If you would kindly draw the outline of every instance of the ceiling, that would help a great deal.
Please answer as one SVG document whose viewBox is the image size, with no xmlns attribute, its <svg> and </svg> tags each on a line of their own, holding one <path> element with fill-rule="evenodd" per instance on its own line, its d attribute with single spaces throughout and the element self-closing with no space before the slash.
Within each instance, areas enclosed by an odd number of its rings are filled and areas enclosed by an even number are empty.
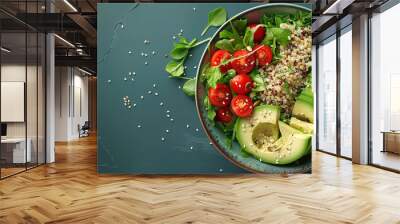
<svg viewBox="0 0 400 224">
<path fill-rule="evenodd" d="M 97 17 L 96 7 L 97 3 L 102 3 L 109 2 L 113 3 L 126 2 L 136 2 L 133 0 L 47 0 L 47 5 L 45 0 L 0 0 L 0 19 L 1 29 L 3 33 L 2 38 L 2 45 L 5 46 L 8 42 L 8 47 L 12 47 L 16 52 L 26 53 L 24 48 L 25 40 L 23 37 L 26 29 L 30 32 L 55 32 L 60 38 L 55 38 L 56 50 L 56 65 L 78 66 L 96 72 L 96 41 Z M 388 0 L 292 0 L 290 2 L 295 3 L 304 2 L 313 4 L 313 37 L 322 36 L 325 31 L 339 20 L 349 15 L 353 16 L 368 9 L 382 4 Z M 233 2 L 288 2 L 276 0 L 263 1 L 259 0 L 237 0 Z M 178 0 L 165 0 L 145 1 L 141 0 L 140 2 L 183 2 Z M 28 41 L 27 53 L 33 52 L 36 46 Z M 199 0 L 195 2 L 218 2 L 214 0 Z M 232 2 L 230 1 L 219 0 L 219 2 Z"/>
</svg>

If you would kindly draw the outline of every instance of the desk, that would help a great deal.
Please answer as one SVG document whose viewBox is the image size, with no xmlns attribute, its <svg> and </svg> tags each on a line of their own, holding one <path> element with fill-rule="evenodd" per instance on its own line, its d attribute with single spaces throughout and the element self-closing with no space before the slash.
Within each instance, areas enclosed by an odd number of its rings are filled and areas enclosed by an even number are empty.
<svg viewBox="0 0 400 224">
<path fill-rule="evenodd" d="M 12 163 L 20 163 L 31 162 L 31 145 L 32 143 L 30 138 L 26 138 L 28 145 L 27 143 L 26 152 L 25 149 L 25 138 L 4 138 L 6 139 L 1 139 L 2 150 L 2 156 L 7 162 Z M 11 156 L 12 153 L 12 158 Z"/>
<path fill-rule="evenodd" d="M 390 152 L 398 154 L 400 154 L 400 132 L 396 131 L 385 131 L 381 132 L 383 135 L 383 151 L 381 152 Z"/>
</svg>

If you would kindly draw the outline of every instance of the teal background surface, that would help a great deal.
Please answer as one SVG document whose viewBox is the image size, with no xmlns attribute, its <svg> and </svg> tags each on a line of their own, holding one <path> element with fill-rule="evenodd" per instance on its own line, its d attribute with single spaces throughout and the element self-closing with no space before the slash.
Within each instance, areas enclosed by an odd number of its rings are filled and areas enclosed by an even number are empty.
<svg viewBox="0 0 400 224">
<path fill-rule="evenodd" d="M 202 128 L 196 110 L 194 98 L 186 96 L 180 88 L 185 80 L 170 79 L 164 69 L 165 65 L 171 59 L 164 56 L 171 50 L 174 41 L 173 36 L 178 37 L 178 33 L 183 29 L 183 36 L 190 40 L 194 38 L 203 39 L 213 35 L 217 28 L 210 28 L 204 37 L 200 37 L 200 33 L 207 24 L 207 12 L 217 7 L 224 7 L 228 13 L 228 17 L 259 4 L 255 3 L 170 3 L 166 4 L 154 3 L 129 3 L 125 4 L 98 4 L 98 169 L 99 173 L 164 174 L 204 174 L 243 173 L 247 172 L 230 162 L 214 149 Z M 196 68 L 205 46 L 203 45 L 191 51 L 192 56 L 186 62 L 188 76 L 193 78 L 196 74 Z M 123 99 L 127 95 L 131 102 L 131 109 L 125 107 Z"/>
</svg>

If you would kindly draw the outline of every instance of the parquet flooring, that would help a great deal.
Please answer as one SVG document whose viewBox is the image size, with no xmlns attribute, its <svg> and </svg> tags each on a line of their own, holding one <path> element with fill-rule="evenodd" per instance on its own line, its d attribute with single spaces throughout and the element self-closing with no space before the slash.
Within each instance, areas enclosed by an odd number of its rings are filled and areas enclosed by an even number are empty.
<svg viewBox="0 0 400 224">
<path fill-rule="evenodd" d="M 57 144 L 56 163 L 40 167 L 7 179 L 0 181 L 0 223 L 157 223 L 168 223 L 172 224 L 185 223 L 308 223 L 366 223 L 377 224 L 400 223 L 400 175 L 368 166 L 352 165 L 351 162 L 318 152 L 313 154 L 313 175 L 291 175 L 287 177 L 270 175 L 210 176 L 129 176 L 97 175 L 96 170 L 96 144 L 94 136 L 66 144 Z"/>
</svg>

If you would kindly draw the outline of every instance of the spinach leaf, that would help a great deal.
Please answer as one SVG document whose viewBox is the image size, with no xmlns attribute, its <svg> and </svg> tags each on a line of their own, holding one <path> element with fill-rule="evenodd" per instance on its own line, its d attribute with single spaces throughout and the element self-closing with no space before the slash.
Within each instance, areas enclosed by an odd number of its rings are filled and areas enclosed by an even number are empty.
<svg viewBox="0 0 400 224">
<path fill-rule="evenodd" d="M 178 61 L 177 60 L 173 60 L 168 63 L 165 68 L 165 69 L 170 75 L 175 77 L 182 76 L 184 73 L 184 68 L 183 64 L 184 60 L 183 59 Z"/>
<path fill-rule="evenodd" d="M 216 26 L 214 27 L 221 26 L 226 21 L 227 17 L 227 13 L 225 9 L 223 8 L 216 8 L 208 13 L 208 23 L 207 25 L 201 34 L 201 36 L 203 36 L 211 26 Z"/>
<path fill-rule="evenodd" d="M 196 81 L 193 77 L 192 79 L 187 80 L 184 84 L 182 88 L 183 92 L 187 95 L 189 96 L 193 96 L 195 95 L 196 85 Z"/>
<path fill-rule="evenodd" d="M 222 39 L 220 40 L 215 43 L 215 47 L 219 49 L 226 50 L 230 52 L 231 53 L 233 53 L 235 50 L 234 45 L 233 47 L 232 41 L 231 41 L 227 39 Z"/>
<path fill-rule="evenodd" d="M 240 34 L 245 32 L 247 25 L 247 19 L 243 18 L 244 19 L 238 19 L 233 21 L 232 24 L 235 28 L 238 33 L 240 33 Z"/>
<path fill-rule="evenodd" d="M 219 34 L 219 38 L 222 39 L 232 39 L 234 38 L 234 34 L 230 31 L 229 31 L 226 29 L 222 30 Z"/>
<path fill-rule="evenodd" d="M 175 43 L 175 47 L 171 50 L 170 55 L 173 59 L 178 60 L 182 59 L 182 58 L 186 57 L 189 51 L 189 49 L 186 45 L 178 44 L 180 45 L 176 44 Z"/>
</svg>

